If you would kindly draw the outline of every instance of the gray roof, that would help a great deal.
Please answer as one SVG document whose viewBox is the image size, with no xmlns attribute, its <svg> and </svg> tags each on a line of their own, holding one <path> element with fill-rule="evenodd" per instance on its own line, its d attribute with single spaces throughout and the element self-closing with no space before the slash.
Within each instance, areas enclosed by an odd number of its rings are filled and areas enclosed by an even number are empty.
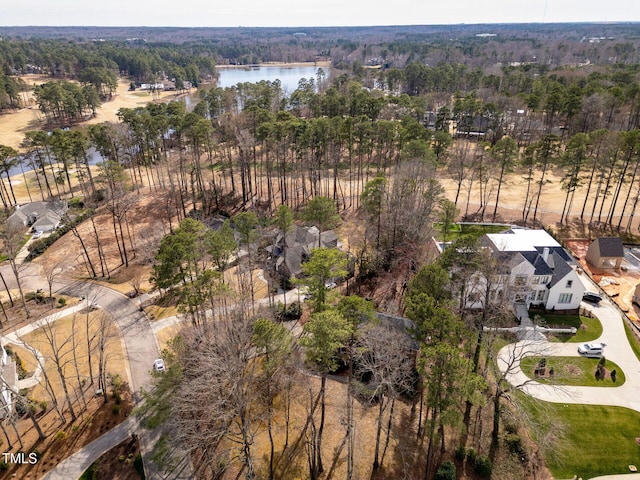
<svg viewBox="0 0 640 480">
<path fill-rule="evenodd" d="M 319 236 L 322 247 L 332 248 L 337 246 L 337 236 L 331 231 L 325 231 L 320 235 L 317 227 L 301 227 L 296 225 L 292 230 L 286 233 L 284 241 L 287 247 L 286 258 L 286 262 L 287 268 L 292 275 L 298 276 L 302 273 L 301 264 L 308 259 L 312 249 L 318 247 Z M 276 245 L 282 254 L 282 236 L 280 233 L 276 240 Z M 276 267 L 280 267 L 282 262 L 277 261 Z"/>
<path fill-rule="evenodd" d="M 32 202 L 21 206 L 17 204 L 15 212 L 6 220 L 12 225 L 16 227 L 22 227 L 33 226 L 34 230 L 47 231 L 54 229 L 68 209 L 67 202 L 62 200 L 56 200 L 49 202 Z"/>
<path fill-rule="evenodd" d="M 624 257 L 624 253 L 622 241 L 619 237 L 599 237 L 594 242 L 598 243 L 600 257 Z"/>
<path fill-rule="evenodd" d="M 501 234 L 488 234 L 483 237 L 482 243 L 491 247 L 498 264 L 498 274 L 510 273 L 512 268 L 523 259 L 530 263 L 535 268 L 534 275 L 541 276 L 553 275 L 551 282 L 547 284 L 549 288 L 566 276 L 573 268 L 575 261 L 570 254 L 543 230 L 535 230 L 513 229 Z M 545 250 L 548 250 L 547 261 L 543 258 Z"/>
<path fill-rule="evenodd" d="M 552 268 L 547 264 L 541 256 L 538 256 L 533 264 L 535 268 L 534 274 L 540 276 L 551 275 L 554 273 Z"/>
<path fill-rule="evenodd" d="M 573 270 L 571 266 L 565 261 L 561 257 L 557 252 L 554 252 L 549 254 L 553 260 L 555 267 L 553 270 L 553 275 L 550 283 L 547 285 L 549 289 L 558 283 L 569 273 Z"/>
</svg>

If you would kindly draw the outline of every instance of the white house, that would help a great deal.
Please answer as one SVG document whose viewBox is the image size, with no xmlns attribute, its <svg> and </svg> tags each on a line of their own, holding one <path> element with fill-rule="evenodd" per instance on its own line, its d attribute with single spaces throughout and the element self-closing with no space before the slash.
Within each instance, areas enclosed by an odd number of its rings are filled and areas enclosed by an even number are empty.
<svg viewBox="0 0 640 480">
<path fill-rule="evenodd" d="M 520 301 L 526 303 L 528 307 L 535 306 L 542 306 L 548 310 L 569 310 L 579 308 L 585 289 L 576 272 L 577 264 L 571 255 L 554 239 L 545 230 L 531 230 L 514 228 L 502 233 L 485 235 L 482 240 L 484 246 L 490 248 L 498 266 L 498 276 L 492 283 L 493 290 L 490 294 L 490 301 L 505 298 L 514 302 Z"/>
<path fill-rule="evenodd" d="M 13 408 L 13 403 L 12 392 L 16 387 L 18 379 L 17 374 L 16 364 L 8 355 L 3 345 L 0 343 L 0 418 L 5 417 Z"/>
</svg>

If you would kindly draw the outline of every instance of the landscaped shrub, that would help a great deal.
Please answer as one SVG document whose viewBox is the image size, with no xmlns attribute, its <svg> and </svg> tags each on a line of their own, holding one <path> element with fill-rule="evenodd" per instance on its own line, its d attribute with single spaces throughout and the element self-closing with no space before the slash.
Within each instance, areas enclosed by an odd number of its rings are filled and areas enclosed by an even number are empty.
<svg viewBox="0 0 640 480">
<path fill-rule="evenodd" d="M 118 415 L 120 412 L 120 408 L 121 408 L 119 404 L 114 404 L 111 409 L 113 414 L 116 415 Z"/>
<path fill-rule="evenodd" d="M 0 471 L 6 471 L 8 470 L 10 465 L 6 462 L 2 461 L 1 463 L 0 461 Z"/>
<path fill-rule="evenodd" d="M 460 445 L 455 449 L 455 453 L 454 455 L 456 460 L 460 461 L 464 461 L 464 460 L 466 456 L 466 450 L 464 446 Z"/>
<path fill-rule="evenodd" d="M 67 434 L 66 432 L 61 430 L 62 431 L 58 431 L 55 436 L 55 440 L 59 442 L 64 442 L 67 438 Z"/>
<path fill-rule="evenodd" d="M 456 468 L 454 463 L 450 461 L 445 461 L 438 469 L 435 476 L 435 480 L 456 480 Z"/>
<path fill-rule="evenodd" d="M 59 298 L 57 304 L 58 302 L 59 307 L 63 307 L 65 306 L 67 302 L 65 298 Z"/>
<path fill-rule="evenodd" d="M 507 446 L 511 453 L 518 455 L 520 457 L 526 456 L 526 451 L 522 442 L 522 440 L 519 435 L 515 434 L 508 434 L 505 438 L 505 442 Z"/>
<path fill-rule="evenodd" d="M 300 318 L 302 311 L 301 306 L 299 302 L 293 302 L 289 304 L 285 307 L 282 303 L 278 302 L 276 306 L 276 315 L 277 319 L 281 321 L 285 321 L 296 320 Z"/>
<path fill-rule="evenodd" d="M 485 456 L 480 455 L 476 457 L 475 462 L 474 469 L 476 473 L 480 476 L 484 478 L 490 478 L 492 470 L 492 466 L 491 462 L 489 458 Z"/>
<path fill-rule="evenodd" d="M 472 447 L 468 449 L 466 454 L 467 462 L 473 465 L 475 465 L 477 454 L 476 450 Z"/>
</svg>

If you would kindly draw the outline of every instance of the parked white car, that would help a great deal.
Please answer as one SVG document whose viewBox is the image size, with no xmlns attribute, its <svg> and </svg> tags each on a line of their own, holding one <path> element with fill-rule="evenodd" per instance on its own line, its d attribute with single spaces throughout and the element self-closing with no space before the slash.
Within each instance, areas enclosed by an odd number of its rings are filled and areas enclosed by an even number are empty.
<svg viewBox="0 0 640 480">
<path fill-rule="evenodd" d="M 578 353 L 583 356 L 591 358 L 599 358 L 603 356 L 604 350 L 606 344 L 602 343 L 586 343 L 578 347 Z"/>
<path fill-rule="evenodd" d="M 156 359 L 153 364 L 153 370 L 158 371 L 158 372 L 165 371 L 165 364 L 163 359 Z"/>
<path fill-rule="evenodd" d="M 41 231 L 35 231 L 32 236 L 33 239 L 37 239 L 41 237 L 43 234 L 43 232 Z"/>
</svg>

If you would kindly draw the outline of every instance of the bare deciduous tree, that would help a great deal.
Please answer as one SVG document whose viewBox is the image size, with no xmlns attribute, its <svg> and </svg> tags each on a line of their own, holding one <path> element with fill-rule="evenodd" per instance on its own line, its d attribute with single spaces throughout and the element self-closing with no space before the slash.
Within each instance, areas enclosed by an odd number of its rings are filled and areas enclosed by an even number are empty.
<svg viewBox="0 0 640 480">
<path fill-rule="evenodd" d="M 361 332 L 360 343 L 362 348 L 358 349 L 356 362 L 361 375 L 371 375 L 371 380 L 367 386 L 372 404 L 377 401 L 378 407 L 378 415 L 376 421 L 376 431 L 373 470 L 381 468 L 391 435 L 396 400 L 400 395 L 410 393 L 415 386 L 416 376 L 411 352 L 414 348 L 410 336 L 392 327 L 381 325 L 373 325 Z M 387 415 L 386 430 L 386 437 L 382 453 L 380 452 L 385 413 Z"/>
</svg>

